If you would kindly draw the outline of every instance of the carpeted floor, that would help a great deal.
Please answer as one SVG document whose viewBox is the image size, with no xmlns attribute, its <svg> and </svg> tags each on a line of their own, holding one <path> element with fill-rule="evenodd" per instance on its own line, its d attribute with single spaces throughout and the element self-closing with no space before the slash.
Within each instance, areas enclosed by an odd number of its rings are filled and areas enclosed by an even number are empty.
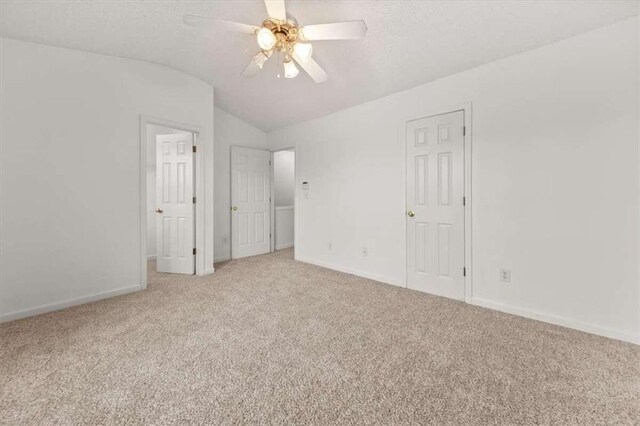
<svg viewBox="0 0 640 426">
<path fill-rule="evenodd" d="M 0 423 L 5 424 L 168 424 L 177 423 L 396 424 L 419 423 L 444 424 L 638 424 L 640 420 L 640 347 L 415 292 L 293 261 L 291 249 L 275 253 L 221 264 L 213 276 L 197 277 L 150 273 L 148 290 L 53 313 L 0 325 Z"/>
</svg>

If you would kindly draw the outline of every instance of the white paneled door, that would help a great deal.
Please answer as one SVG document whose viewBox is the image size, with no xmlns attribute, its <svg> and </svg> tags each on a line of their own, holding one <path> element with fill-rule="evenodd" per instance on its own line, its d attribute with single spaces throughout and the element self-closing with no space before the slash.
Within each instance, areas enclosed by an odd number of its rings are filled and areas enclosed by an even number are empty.
<svg viewBox="0 0 640 426">
<path fill-rule="evenodd" d="M 465 295 L 464 280 L 464 225 L 464 111 L 459 111 L 407 122 L 406 130 L 407 164 L 407 209 L 406 213 L 407 227 L 407 284 L 409 288 L 447 297 L 463 300 Z"/>
<path fill-rule="evenodd" d="M 156 155 L 157 159 L 156 180 L 156 190 L 157 268 L 158 272 L 194 274 L 195 259 L 194 222 L 193 134 L 183 134 L 158 135 L 156 141 Z"/>
<path fill-rule="evenodd" d="M 270 252 L 270 243 L 271 235 L 270 226 L 271 222 L 270 217 L 270 160 L 271 156 L 270 151 L 238 147 L 231 147 L 231 204 L 232 258 L 238 258 L 266 253 Z"/>
</svg>

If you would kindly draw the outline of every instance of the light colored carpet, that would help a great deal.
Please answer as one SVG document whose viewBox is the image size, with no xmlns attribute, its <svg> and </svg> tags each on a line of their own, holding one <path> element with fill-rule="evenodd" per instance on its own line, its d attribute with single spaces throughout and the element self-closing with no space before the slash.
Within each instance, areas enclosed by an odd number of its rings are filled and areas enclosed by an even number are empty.
<svg viewBox="0 0 640 426">
<path fill-rule="evenodd" d="M 175 423 L 400 424 L 415 423 L 460 424 L 637 424 L 640 419 L 640 347 L 379 283 L 293 261 L 291 249 L 276 253 L 222 264 L 214 275 L 202 278 L 149 272 L 149 290 L 6 324 L 0 325 L 0 421 L 4 424 L 167 424 Z"/>
</svg>

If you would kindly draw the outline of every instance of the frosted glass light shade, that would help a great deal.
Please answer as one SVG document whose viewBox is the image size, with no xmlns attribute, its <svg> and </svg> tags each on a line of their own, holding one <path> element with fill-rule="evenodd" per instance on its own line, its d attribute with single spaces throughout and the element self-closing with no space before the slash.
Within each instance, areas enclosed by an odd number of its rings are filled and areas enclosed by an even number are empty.
<svg viewBox="0 0 640 426">
<path fill-rule="evenodd" d="M 260 52 L 254 56 L 254 63 L 261 69 L 262 69 L 265 62 L 269 59 L 269 55 L 263 51 Z"/>
<path fill-rule="evenodd" d="M 293 78 L 297 76 L 299 72 L 298 68 L 297 68 L 292 60 L 289 60 L 284 62 L 284 74 L 285 78 Z"/>
<path fill-rule="evenodd" d="M 302 62 L 307 62 L 311 58 L 313 49 L 311 44 L 298 42 L 294 46 L 294 52 L 298 60 Z"/>
<path fill-rule="evenodd" d="M 276 38 L 274 34 L 268 29 L 263 27 L 258 31 L 257 36 L 257 41 L 259 46 L 264 50 L 271 50 L 275 46 L 276 42 Z"/>
</svg>

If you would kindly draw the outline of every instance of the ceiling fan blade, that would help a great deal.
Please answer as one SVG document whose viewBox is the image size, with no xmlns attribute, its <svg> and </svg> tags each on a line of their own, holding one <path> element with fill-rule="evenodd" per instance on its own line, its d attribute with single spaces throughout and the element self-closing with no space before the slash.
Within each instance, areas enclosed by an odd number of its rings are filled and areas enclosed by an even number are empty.
<svg viewBox="0 0 640 426">
<path fill-rule="evenodd" d="M 219 20 L 201 16 L 185 14 L 183 18 L 184 23 L 191 26 L 207 29 L 222 28 L 230 31 L 251 34 L 255 34 L 258 29 L 258 27 L 251 25 L 234 22 Z"/>
<path fill-rule="evenodd" d="M 328 81 L 328 75 L 320 65 L 312 58 L 309 59 L 305 62 L 301 60 L 294 53 L 293 57 L 296 61 L 314 81 L 319 84 Z"/>
<path fill-rule="evenodd" d="M 242 74 L 244 77 L 249 78 L 253 77 L 261 71 L 264 64 L 270 57 L 273 51 L 261 51 L 255 55 L 252 60 L 243 71 Z"/>
<path fill-rule="evenodd" d="M 287 20 L 285 6 L 285 0 L 264 0 L 267 11 L 269 17 L 279 19 L 277 20 L 285 21 Z"/>
<path fill-rule="evenodd" d="M 354 39 L 361 39 L 366 35 L 367 29 L 365 22 L 361 20 L 357 21 L 352 21 L 336 23 L 321 24 L 305 26 L 301 28 L 301 37 L 306 40 L 331 40 Z"/>
</svg>

